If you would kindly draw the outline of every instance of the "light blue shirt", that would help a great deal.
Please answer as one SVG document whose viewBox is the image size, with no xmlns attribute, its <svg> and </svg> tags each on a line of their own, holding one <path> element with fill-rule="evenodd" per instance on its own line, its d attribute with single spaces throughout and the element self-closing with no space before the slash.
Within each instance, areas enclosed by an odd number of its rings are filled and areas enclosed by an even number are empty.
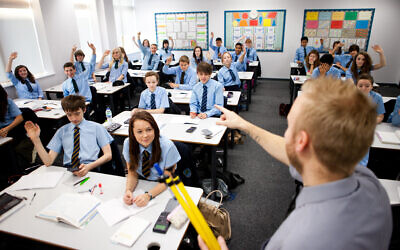
<svg viewBox="0 0 400 250">
<path fill-rule="evenodd" d="M 326 73 L 326 76 L 331 76 L 331 77 L 340 79 L 341 78 L 341 74 L 339 70 L 336 68 L 332 66 L 331 67 Z M 319 67 L 318 67 L 314 69 L 312 73 L 312 78 L 316 78 L 320 76 L 320 72 Z"/>
<path fill-rule="evenodd" d="M 168 47 L 167 49 L 167 53 L 164 48 L 160 49 L 159 48 L 160 59 L 164 62 L 165 62 L 167 58 L 172 57 L 172 53 L 173 47 L 171 48 L 172 47 Z"/>
<path fill-rule="evenodd" d="M 400 96 L 398 96 L 396 101 L 395 106 L 393 111 L 390 115 L 388 119 L 388 122 L 395 126 L 400 126 L 400 117 L 399 113 L 400 107 Z"/>
<path fill-rule="evenodd" d="M 232 62 L 236 62 L 239 63 L 237 70 L 238 71 L 246 71 L 247 67 L 247 57 L 245 56 L 241 64 L 239 61 L 239 59 L 243 52 L 240 53 L 240 55 L 238 55 L 234 52 L 231 52 Z"/>
<path fill-rule="evenodd" d="M 352 70 L 351 72 L 352 63 L 347 70 L 346 73 L 346 79 L 352 79 L 356 84 L 357 80 L 354 76 Z M 361 70 L 359 69 L 357 69 L 359 75 L 361 72 Z M 371 71 L 375 69 L 374 68 L 372 65 L 371 70 Z M 364 72 L 370 74 L 370 70 L 369 72 Z"/>
<path fill-rule="evenodd" d="M 212 59 L 215 60 L 219 58 L 218 55 L 219 52 L 221 55 L 221 57 L 224 52 L 227 52 L 227 49 L 223 46 L 222 45 L 219 47 L 213 45 L 213 38 L 211 38 L 209 44 L 210 48 L 214 50 L 214 54 Z"/>
<path fill-rule="evenodd" d="M 162 68 L 163 73 L 170 75 L 172 74 L 176 75 L 175 82 L 176 83 L 181 85 L 179 85 L 178 89 L 185 90 L 191 90 L 193 87 L 197 82 L 197 75 L 195 70 L 193 70 L 190 66 L 185 72 L 184 79 L 184 85 L 180 84 L 181 79 L 181 75 L 183 71 L 180 67 L 180 66 L 169 67 L 168 65 L 164 65 L 163 70 Z"/>
<path fill-rule="evenodd" d="M 369 95 L 372 99 L 374 103 L 376 103 L 377 107 L 377 111 L 376 109 L 378 115 L 386 113 L 385 112 L 385 107 L 384 105 L 382 96 L 378 93 L 370 90 Z"/>
<path fill-rule="evenodd" d="M 161 136 L 160 135 L 159 139 L 161 151 L 161 155 L 160 160 L 158 163 L 161 170 L 164 170 L 171 167 L 180 161 L 181 157 L 176 147 L 172 141 L 165 137 Z M 139 144 L 140 152 L 137 173 L 143 177 L 142 171 L 142 167 L 143 151 L 147 149 L 151 159 L 152 149 L 152 143 L 146 148 Z M 123 155 L 127 163 L 131 162 L 130 161 L 129 146 L 129 138 L 126 138 L 124 142 L 123 149 Z M 150 171 L 150 176 L 146 179 L 151 180 L 157 180 L 160 176 L 157 171 L 153 166 Z"/>
<path fill-rule="evenodd" d="M 342 66 L 346 68 L 346 66 L 351 59 L 352 61 L 352 56 L 349 54 L 343 54 L 341 55 L 335 55 L 334 59 L 334 63 L 335 65 L 338 61 L 341 65 Z M 338 70 L 342 73 L 340 74 L 345 74 L 346 72 L 344 70 L 340 69 Z M 349 67 L 351 66 L 350 64 Z"/>
<path fill-rule="evenodd" d="M 196 59 L 192 57 L 190 60 L 190 65 L 194 70 L 195 71 L 197 72 L 197 67 L 198 65 Z M 208 60 L 204 55 L 201 62 L 205 62 L 209 64 L 211 64 L 211 62 L 212 61 Z"/>
<path fill-rule="evenodd" d="M 140 41 L 139 39 L 138 41 L 139 47 L 144 56 L 143 62 L 142 65 L 141 70 L 157 70 L 160 60 L 160 58 L 158 54 L 157 53 L 153 54 L 152 59 L 150 64 L 148 64 L 148 62 L 152 53 L 151 54 L 150 48 L 144 47 Z"/>
<path fill-rule="evenodd" d="M 207 114 L 207 117 L 217 116 L 222 113 L 214 106 L 216 104 L 223 107 L 223 85 L 218 82 L 212 79 L 211 79 L 205 84 L 207 87 L 207 111 L 203 113 Z M 203 82 L 198 82 L 193 88 L 193 89 L 189 106 L 190 106 L 190 111 L 198 114 L 201 113 L 201 108 L 203 92 Z"/>
<path fill-rule="evenodd" d="M 111 82 L 115 82 L 121 75 L 124 75 L 124 77 L 122 81 L 126 83 L 127 81 L 127 79 L 128 63 L 124 61 L 123 62 L 122 64 L 118 63 L 118 67 L 119 68 L 115 69 L 115 62 L 111 66 L 110 68 L 110 63 L 112 63 L 113 62 L 103 64 L 101 68 L 104 69 L 109 68 L 110 73 L 109 77 L 109 81 Z"/>
<path fill-rule="evenodd" d="M 76 73 L 78 73 L 78 74 L 82 72 L 83 72 L 82 64 L 80 62 L 76 61 L 75 60 L 74 66 L 75 64 Z M 85 71 L 89 66 L 90 68 L 90 63 L 86 62 L 82 62 L 85 68 Z M 92 75 L 93 72 L 90 74 L 89 81 L 94 81 L 93 76 L 92 78 L 93 73 Z"/>
<path fill-rule="evenodd" d="M 225 86 L 230 86 L 239 85 L 240 87 L 241 82 L 238 73 L 238 68 L 240 68 L 240 62 L 232 62 L 230 67 L 229 69 L 231 69 L 236 78 L 234 82 L 228 68 L 225 66 L 223 66 L 218 72 L 218 81 Z"/>
<path fill-rule="evenodd" d="M 63 82 L 62 86 L 63 92 L 64 97 L 65 97 L 72 94 L 78 94 L 82 96 L 84 96 L 86 101 L 91 102 L 92 96 L 89 85 L 88 80 L 89 78 L 92 74 L 95 66 L 96 60 L 96 55 L 92 55 L 92 57 L 90 63 L 90 67 L 86 68 L 86 70 L 78 74 L 76 73 L 74 77 L 73 77 L 75 80 L 77 84 L 79 91 L 79 93 L 75 93 L 74 86 L 73 88 L 72 78 L 69 78 Z"/>
<path fill-rule="evenodd" d="M 247 62 L 256 61 L 257 61 L 257 54 L 256 49 L 252 48 L 246 48 L 246 56 Z"/>
<path fill-rule="evenodd" d="M 36 80 L 34 83 L 30 82 L 28 78 L 25 79 L 28 81 L 32 87 L 33 91 L 31 92 L 28 90 L 27 85 L 18 80 L 12 72 L 6 72 L 7 76 L 12 83 L 16 89 L 19 98 L 26 99 L 34 99 L 43 98 L 43 93 L 41 88 L 38 82 Z"/>
<path fill-rule="evenodd" d="M 157 109 L 162 108 L 169 108 L 168 94 L 165 88 L 157 86 L 154 92 L 155 96 L 155 101 L 156 107 Z M 147 109 L 151 109 L 151 95 L 152 93 L 148 88 L 141 92 L 138 108 Z"/>
<path fill-rule="evenodd" d="M 22 114 L 20 110 L 11 98 L 7 98 L 8 103 L 7 106 L 7 110 L 4 117 L 4 121 L 0 121 L 0 128 L 3 128 L 11 124 L 15 119 L 18 115 Z"/>
<path fill-rule="evenodd" d="M 80 148 L 79 155 L 80 163 L 87 164 L 93 162 L 97 160 L 101 148 L 111 143 L 113 139 L 107 131 L 104 126 L 95 122 L 89 121 L 83 119 L 79 125 L 78 124 L 80 135 Z M 62 149 L 64 151 L 63 164 L 65 165 L 71 163 L 71 158 L 73 150 L 73 145 L 74 131 L 75 125 L 71 123 L 68 123 L 57 130 L 55 134 L 47 146 L 47 148 L 56 152 L 60 153 Z"/>
<path fill-rule="evenodd" d="M 329 250 L 338 249 L 367 250 L 388 249 L 392 232 L 392 220 L 390 203 L 385 190 L 376 177 L 368 168 L 357 166 L 354 173 L 347 178 L 315 186 L 304 187 L 296 199 L 296 207 L 279 227 L 270 240 L 265 250 L 278 249 L 303 249 L 314 250 L 325 249 Z M 292 177 L 300 180 L 301 176 L 294 168 L 289 167 Z"/>
<path fill-rule="evenodd" d="M 323 45 L 322 45 L 318 48 L 316 48 L 312 46 L 306 46 L 306 55 L 304 55 L 304 47 L 302 46 L 296 49 L 294 61 L 295 62 L 299 61 L 302 62 L 304 61 L 306 56 L 311 52 L 309 51 L 316 50 L 322 53 L 323 49 Z"/>
</svg>

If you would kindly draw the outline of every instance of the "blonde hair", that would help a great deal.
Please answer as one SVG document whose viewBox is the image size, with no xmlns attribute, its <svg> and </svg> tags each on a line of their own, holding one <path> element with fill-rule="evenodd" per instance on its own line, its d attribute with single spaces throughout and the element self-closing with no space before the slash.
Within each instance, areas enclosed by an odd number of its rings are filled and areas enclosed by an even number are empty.
<svg viewBox="0 0 400 250">
<path fill-rule="evenodd" d="M 224 52 L 221 57 L 221 61 L 223 64 L 224 60 L 223 58 L 225 54 L 228 54 L 232 59 L 232 55 L 228 52 Z"/>
<path fill-rule="evenodd" d="M 112 55 L 114 51 L 118 51 L 120 55 L 118 66 L 118 68 L 124 63 L 124 59 L 122 51 L 119 47 L 115 48 L 112 51 Z M 115 60 L 111 55 L 112 60 L 109 64 L 109 70 L 111 70 L 111 69 L 114 65 L 115 64 Z"/>
<path fill-rule="evenodd" d="M 304 98 L 301 113 L 298 118 L 294 129 L 295 133 L 302 130 L 309 134 L 312 145 L 317 157 L 321 163 L 327 167 L 329 171 L 343 173 L 349 175 L 353 172 L 356 165 L 363 157 L 367 152 L 373 140 L 376 123 L 376 110 L 375 106 L 367 96 L 357 89 L 355 85 L 349 80 L 345 81 L 337 79 L 323 77 L 307 81 L 302 87 Z"/>
</svg>

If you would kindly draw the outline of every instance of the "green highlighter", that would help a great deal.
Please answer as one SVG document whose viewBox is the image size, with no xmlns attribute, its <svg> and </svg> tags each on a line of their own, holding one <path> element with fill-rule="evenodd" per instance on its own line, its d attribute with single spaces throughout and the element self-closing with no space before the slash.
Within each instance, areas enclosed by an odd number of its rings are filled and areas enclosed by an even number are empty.
<svg viewBox="0 0 400 250">
<path fill-rule="evenodd" d="M 89 179 L 91 178 L 89 177 L 86 178 L 80 182 L 80 185 L 82 185 Z"/>
</svg>

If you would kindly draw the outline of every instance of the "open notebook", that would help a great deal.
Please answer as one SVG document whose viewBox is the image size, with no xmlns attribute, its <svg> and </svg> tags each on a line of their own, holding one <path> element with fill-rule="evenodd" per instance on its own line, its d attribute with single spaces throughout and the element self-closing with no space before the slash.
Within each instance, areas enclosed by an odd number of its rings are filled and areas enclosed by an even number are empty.
<svg viewBox="0 0 400 250">
<path fill-rule="evenodd" d="M 136 217 L 131 217 L 112 235 L 111 240 L 112 242 L 117 243 L 124 245 L 128 247 L 131 247 L 143 233 L 147 228 L 150 224 L 150 222 L 140 218 Z"/>
<path fill-rule="evenodd" d="M 393 132 L 379 131 L 375 132 L 382 143 L 391 144 L 400 144 L 400 130 L 397 130 Z"/>
</svg>

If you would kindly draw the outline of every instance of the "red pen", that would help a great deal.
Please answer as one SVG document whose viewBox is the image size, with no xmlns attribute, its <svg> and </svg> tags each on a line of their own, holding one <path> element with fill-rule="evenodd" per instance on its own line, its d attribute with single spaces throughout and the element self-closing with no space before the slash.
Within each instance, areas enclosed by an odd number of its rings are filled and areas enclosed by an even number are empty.
<svg viewBox="0 0 400 250">
<path fill-rule="evenodd" d="M 100 194 L 103 194 L 102 188 L 102 184 L 100 182 L 98 185 L 100 189 Z"/>
<path fill-rule="evenodd" d="M 91 196 L 93 194 L 94 190 L 97 186 L 98 185 L 94 185 L 91 191 Z"/>
</svg>

